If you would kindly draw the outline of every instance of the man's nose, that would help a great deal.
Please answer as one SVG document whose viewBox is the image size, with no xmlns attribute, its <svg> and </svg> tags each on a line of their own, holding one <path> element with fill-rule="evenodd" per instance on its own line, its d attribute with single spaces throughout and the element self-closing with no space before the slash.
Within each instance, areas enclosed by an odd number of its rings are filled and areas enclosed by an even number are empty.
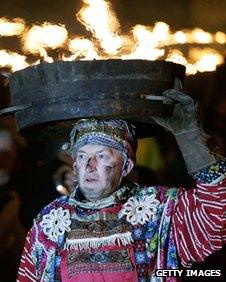
<svg viewBox="0 0 226 282">
<path fill-rule="evenodd" d="M 91 157 L 90 157 L 87 162 L 86 169 L 90 172 L 92 172 L 96 170 L 97 162 L 97 160 L 95 156 Z"/>
</svg>

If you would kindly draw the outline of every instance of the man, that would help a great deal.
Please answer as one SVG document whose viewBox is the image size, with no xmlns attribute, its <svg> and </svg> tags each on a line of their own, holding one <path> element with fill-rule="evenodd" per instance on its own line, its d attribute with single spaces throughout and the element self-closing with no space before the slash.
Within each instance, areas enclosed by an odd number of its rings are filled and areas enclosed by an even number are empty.
<svg viewBox="0 0 226 282">
<path fill-rule="evenodd" d="M 184 93 L 174 90 L 169 90 L 163 94 L 176 102 L 173 116 L 165 119 L 154 116 L 156 122 L 172 132 L 175 136 L 184 158 L 188 171 L 197 181 L 197 186 L 193 189 L 187 191 L 182 188 L 177 189 L 164 187 L 141 187 L 136 184 L 125 184 L 122 179 L 131 171 L 135 163 L 136 145 L 136 139 L 133 130 L 124 120 L 84 120 L 77 123 L 71 133 L 71 146 L 77 185 L 74 193 L 69 197 L 61 197 L 43 209 L 35 220 L 34 225 L 27 236 L 18 276 L 18 281 L 117 281 L 163 281 L 156 274 L 156 269 L 178 269 L 179 260 L 186 267 L 190 267 L 194 261 L 203 261 L 208 255 L 221 248 L 226 239 L 225 216 L 226 197 L 225 178 L 226 167 L 224 159 L 216 160 L 206 147 L 195 118 L 195 106 L 192 99 Z M 178 278 L 168 277 L 171 282 Z"/>
</svg>

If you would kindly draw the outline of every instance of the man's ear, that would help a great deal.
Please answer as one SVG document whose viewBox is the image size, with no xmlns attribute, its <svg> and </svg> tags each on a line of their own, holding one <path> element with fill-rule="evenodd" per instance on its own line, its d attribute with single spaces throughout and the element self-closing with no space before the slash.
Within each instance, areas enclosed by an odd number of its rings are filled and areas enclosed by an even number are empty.
<svg viewBox="0 0 226 282">
<path fill-rule="evenodd" d="M 134 165 L 134 163 L 132 159 L 127 159 L 125 166 L 125 167 L 122 173 L 123 173 L 123 177 L 127 176 L 131 171 L 133 169 Z"/>
</svg>

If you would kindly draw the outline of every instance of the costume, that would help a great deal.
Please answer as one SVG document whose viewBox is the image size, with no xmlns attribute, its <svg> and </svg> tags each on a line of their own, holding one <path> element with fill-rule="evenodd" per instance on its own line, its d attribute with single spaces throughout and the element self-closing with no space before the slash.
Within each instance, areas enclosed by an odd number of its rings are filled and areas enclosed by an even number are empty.
<svg viewBox="0 0 226 282">
<path fill-rule="evenodd" d="M 226 183 L 225 179 L 226 163 L 222 161 L 196 173 L 197 187 L 190 190 L 162 187 L 140 187 L 136 184 L 124 185 L 112 195 L 104 199 L 94 202 L 85 201 L 78 188 L 71 197 L 61 197 L 43 209 L 34 222 L 34 226 L 28 234 L 22 258 L 18 276 L 18 282 L 31 281 L 64 281 L 68 282 L 75 281 L 115 281 L 119 282 L 126 281 L 176 281 L 177 277 L 161 278 L 155 276 L 155 270 L 164 268 L 171 269 L 178 268 L 179 259 L 184 266 L 188 267 L 195 261 L 202 261 L 211 253 L 220 249 L 226 241 Z"/>
<path fill-rule="evenodd" d="M 203 145 L 197 129 L 192 127 L 193 137 L 195 132 L 197 138 L 193 138 L 196 143 L 194 149 L 201 151 L 201 158 L 197 158 L 194 165 L 188 162 L 190 172 L 195 168 L 193 176 L 197 181 L 196 187 L 187 191 L 182 188 L 152 187 L 141 187 L 136 184 L 121 184 L 121 177 L 115 190 L 107 197 L 100 197 L 92 201 L 86 200 L 79 186 L 70 197 L 61 197 L 43 209 L 35 220 L 34 225 L 28 234 L 20 266 L 18 280 L 20 282 L 36 281 L 49 282 L 57 281 L 70 282 L 92 282 L 157 281 L 175 281 L 177 277 L 170 277 L 165 279 L 155 276 L 155 269 L 178 269 L 180 260 L 184 266 L 189 267 L 194 261 L 203 261 L 208 255 L 221 248 L 226 239 L 226 165 L 225 161 L 216 162 Z M 125 121 L 117 120 L 88 120 L 77 123 L 71 133 L 72 155 L 76 158 L 78 149 L 84 149 L 87 144 L 97 145 L 112 148 L 120 152 L 123 162 L 121 175 L 129 160 L 135 160 L 136 144 L 136 137 Z M 98 171 L 98 159 L 94 153 L 89 158 L 86 153 L 83 162 L 87 175 L 92 175 L 93 171 Z M 178 134 L 179 144 L 184 145 L 184 158 L 188 158 L 185 133 Z M 95 166 L 90 167 L 90 158 L 95 158 Z"/>
</svg>

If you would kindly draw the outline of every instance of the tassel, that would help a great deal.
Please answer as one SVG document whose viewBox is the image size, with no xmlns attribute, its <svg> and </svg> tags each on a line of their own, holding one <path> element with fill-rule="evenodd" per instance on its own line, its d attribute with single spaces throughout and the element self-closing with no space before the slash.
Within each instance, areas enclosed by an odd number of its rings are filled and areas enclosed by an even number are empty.
<svg viewBox="0 0 226 282">
<path fill-rule="evenodd" d="M 133 242 L 133 240 L 131 232 L 128 232 L 124 233 L 116 234 L 109 236 L 97 238 L 74 239 L 66 239 L 65 246 L 64 244 L 64 249 L 71 250 L 76 250 L 78 251 L 90 249 L 96 249 L 100 247 L 109 246 L 116 246 L 114 245 L 124 246 Z"/>
</svg>

